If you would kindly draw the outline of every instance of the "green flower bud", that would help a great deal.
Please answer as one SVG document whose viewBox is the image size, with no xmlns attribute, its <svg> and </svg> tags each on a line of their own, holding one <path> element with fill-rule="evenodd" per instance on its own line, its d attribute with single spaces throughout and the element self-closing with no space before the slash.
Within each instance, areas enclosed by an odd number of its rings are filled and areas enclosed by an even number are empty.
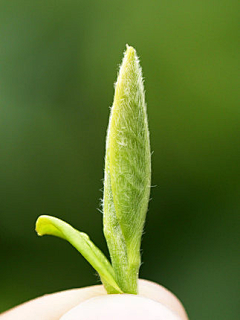
<svg viewBox="0 0 240 320">
<path fill-rule="evenodd" d="M 140 263 L 140 250 L 141 238 L 148 205 L 150 190 L 151 168 L 151 158 L 144 88 L 141 68 L 134 48 L 127 46 L 116 84 L 114 100 L 111 112 L 107 136 L 106 149 L 104 189 L 103 209 L 104 215 L 104 232 L 110 253 L 113 268 L 115 272 L 117 281 L 123 292 L 137 294 L 137 282 Z"/>
</svg>

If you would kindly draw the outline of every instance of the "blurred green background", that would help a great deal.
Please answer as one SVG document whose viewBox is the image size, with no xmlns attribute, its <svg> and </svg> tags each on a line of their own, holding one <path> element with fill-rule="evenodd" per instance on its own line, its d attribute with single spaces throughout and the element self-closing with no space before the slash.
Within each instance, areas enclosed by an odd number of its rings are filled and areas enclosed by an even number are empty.
<svg viewBox="0 0 240 320">
<path fill-rule="evenodd" d="M 153 154 L 152 194 L 142 246 L 143 260 L 140 276 L 157 282 L 172 290 L 183 302 L 192 320 L 237 319 L 239 315 L 238 301 L 239 271 L 238 222 L 240 203 L 240 169 L 239 165 L 240 117 L 238 95 L 238 56 L 239 4 L 235 0 L 171 1 L 94 1 L 52 0 L 30 1 L 0 0 L 0 236 L 0 311 L 45 293 L 95 284 L 98 280 L 94 271 L 88 264 L 68 243 L 52 237 L 38 238 L 34 230 L 34 222 L 40 214 L 54 215 L 70 223 L 77 228 L 88 233 L 94 242 L 107 254 L 107 250 L 102 231 L 102 214 L 97 210 L 100 206 L 104 161 L 105 137 L 110 107 L 113 97 L 113 87 L 126 43 L 134 46 L 140 56 L 144 74 Z"/>
</svg>

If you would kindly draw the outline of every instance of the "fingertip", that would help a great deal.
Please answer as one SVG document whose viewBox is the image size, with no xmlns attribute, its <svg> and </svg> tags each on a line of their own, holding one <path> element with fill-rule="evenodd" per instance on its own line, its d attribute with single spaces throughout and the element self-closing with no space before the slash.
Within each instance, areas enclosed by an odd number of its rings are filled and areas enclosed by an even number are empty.
<svg viewBox="0 0 240 320">
<path fill-rule="evenodd" d="M 180 300 L 170 291 L 164 287 L 154 282 L 148 280 L 140 279 L 139 282 L 139 295 L 149 298 L 163 304 L 164 305 L 175 312 L 184 320 L 188 320 L 188 317 L 184 307 Z"/>
<path fill-rule="evenodd" d="M 162 304 L 151 299 L 135 295 L 119 294 L 115 295 L 110 295 L 95 297 L 88 300 L 80 304 L 68 312 L 59 319 L 62 320 L 75 320 L 79 319 L 92 320 L 98 319 L 99 320 L 123 320 L 121 319 L 141 320 L 145 319 L 152 320 L 181 320 L 180 316 L 176 313 Z"/>
</svg>

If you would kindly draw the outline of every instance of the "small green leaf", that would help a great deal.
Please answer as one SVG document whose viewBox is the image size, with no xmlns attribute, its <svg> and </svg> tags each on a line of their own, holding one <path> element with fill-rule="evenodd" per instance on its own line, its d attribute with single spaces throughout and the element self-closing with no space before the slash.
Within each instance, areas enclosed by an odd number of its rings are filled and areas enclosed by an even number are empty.
<svg viewBox="0 0 240 320">
<path fill-rule="evenodd" d="M 36 230 L 39 236 L 46 235 L 51 235 L 59 237 L 66 240 L 75 247 L 100 275 L 102 282 L 103 282 L 108 293 L 123 293 L 116 282 L 115 277 L 114 271 L 111 265 L 107 259 L 104 255 L 93 243 L 90 239 L 88 235 L 75 229 L 65 222 L 59 219 L 49 216 L 45 215 L 39 217 L 36 223 Z"/>
<path fill-rule="evenodd" d="M 151 158 L 148 125 L 142 73 L 138 58 L 134 48 L 127 46 L 116 84 L 114 100 L 111 112 L 107 135 L 106 150 L 103 206 L 104 216 L 104 231 L 117 281 L 123 292 L 137 294 L 137 282 L 140 263 L 140 248 L 142 232 L 145 220 L 148 205 L 150 190 L 151 168 Z"/>
</svg>

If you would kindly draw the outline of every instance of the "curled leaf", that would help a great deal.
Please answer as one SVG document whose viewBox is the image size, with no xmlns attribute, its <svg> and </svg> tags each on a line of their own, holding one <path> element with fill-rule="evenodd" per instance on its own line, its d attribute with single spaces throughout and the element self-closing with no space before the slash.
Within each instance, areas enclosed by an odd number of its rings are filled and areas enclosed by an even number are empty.
<svg viewBox="0 0 240 320">
<path fill-rule="evenodd" d="M 102 252 L 96 247 L 90 239 L 88 235 L 75 229 L 71 226 L 65 222 L 57 218 L 45 215 L 39 217 L 36 223 L 36 230 L 39 236 L 46 235 L 51 235 L 59 237 L 66 240 L 77 249 L 99 274 L 103 283 L 104 283 L 105 287 L 109 293 L 123 293 L 116 282 L 114 270 L 109 262 Z"/>
</svg>

